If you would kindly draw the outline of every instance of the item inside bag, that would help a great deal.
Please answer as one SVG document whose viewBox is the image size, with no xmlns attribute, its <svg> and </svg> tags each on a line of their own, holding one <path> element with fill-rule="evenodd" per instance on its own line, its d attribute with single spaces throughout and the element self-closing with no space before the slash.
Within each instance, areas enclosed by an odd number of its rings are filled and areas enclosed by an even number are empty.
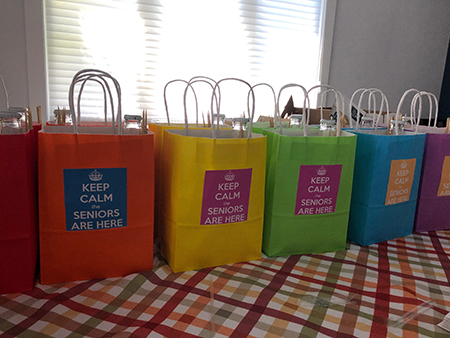
<svg viewBox="0 0 450 338">
<path fill-rule="evenodd" d="M 327 108 L 323 107 L 322 109 L 320 108 L 310 108 L 309 111 L 310 112 L 309 123 L 313 125 L 319 125 L 321 118 L 321 109 L 322 110 L 323 116 L 329 118 L 332 114 L 332 108 L 327 107 Z M 294 106 L 294 101 L 291 95 L 281 115 L 282 120 L 287 118 L 285 117 L 290 117 L 293 115 L 301 115 L 303 111 L 303 108 L 299 108 Z"/>
<path fill-rule="evenodd" d="M 32 129 L 33 129 L 32 115 L 30 107 L 26 108 L 18 107 L 9 107 L 7 111 L 0 111 L 0 135 L 20 134 L 25 133 Z M 40 107 L 38 107 L 38 121 L 40 121 Z"/>
</svg>

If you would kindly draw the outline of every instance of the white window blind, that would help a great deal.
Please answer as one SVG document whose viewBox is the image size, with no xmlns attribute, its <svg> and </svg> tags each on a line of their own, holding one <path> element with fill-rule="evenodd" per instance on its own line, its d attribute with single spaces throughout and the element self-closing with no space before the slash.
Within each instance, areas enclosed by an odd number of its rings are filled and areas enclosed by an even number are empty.
<svg viewBox="0 0 450 338">
<path fill-rule="evenodd" d="M 293 82 L 309 87 L 318 84 L 319 64 L 324 0 L 189 0 L 115 0 L 111 1 L 91 0 L 75 0 L 71 1 L 45 0 L 45 9 L 49 100 L 50 110 L 68 106 L 68 90 L 73 75 L 83 68 L 95 68 L 109 72 L 119 81 L 122 91 L 123 114 L 138 114 L 145 108 L 151 116 L 165 116 L 163 89 L 167 82 L 176 79 L 188 80 L 195 76 L 207 76 L 217 81 L 223 78 L 236 77 L 247 81 L 252 85 L 263 82 L 271 85 L 277 93 L 282 85 Z M 227 82 L 226 86 L 235 88 L 228 96 L 224 92 L 221 111 L 230 117 L 240 115 L 246 108 L 247 90 L 242 84 Z M 100 86 L 90 85 L 83 91 L 82 106 L 83 116 L 91 119 L 102 118 L 103 95 L 99 95 Z M 183 111 L 182 83 L 175 83 L 167 88 L 167 96 L 171 117 L 180 118 Z M 273 114 L 273 99 L 267 87 L 262 86 L 255 91 L 257 115 Z M 198 96 L 200 111 L 207 110 L 210 105 L 211 88 L 207 91 L 205 84 L 198 83 L 205 97 Z M 188 110 L 192 112 L 192 101 L 188 101 Z"/>
</svg>

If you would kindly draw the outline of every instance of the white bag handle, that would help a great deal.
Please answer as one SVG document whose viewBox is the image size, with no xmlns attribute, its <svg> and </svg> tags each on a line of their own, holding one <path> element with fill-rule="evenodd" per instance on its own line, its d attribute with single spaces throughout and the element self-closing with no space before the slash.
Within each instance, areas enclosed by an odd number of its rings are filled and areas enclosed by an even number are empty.
<svg viewBox="0 0 450 338">
<path fill-rule="evenodd" d="M 193 76 L 189 81 L 189 83 L 193 83 L 191 82 L 201 80 L 204 82 L 208 82 L 212 85 L 216 85 L 217 83 L 215 80 L 209 77 L 205 76 Z M 220 106 L 220 89 L 219 87 L 217 98 L 218 96 L 218 100 Z"/>
<path fill-rule="evenodd" d="M 321 94 L 320 112 L 320 118 L 323 119 L 323 110 L 324 98 L 327 93 L 332 92 L 333 92 L 333 89 L 328 89 L 324 91 Z M 350 125 L 351 128 L 352 126 L 351 115 L 347 117 L 349 117 Z M 343 98 L 341 98 L 342 100 L 342 104 L 343 102 Z M 345 114 L 345 109 L 344 111 L 344 116 Z"/>
<path fill-rule="evenodd" d="M 375 97 L 374 94 L 378 92 L 381 96 L 381 103 L 378 116 L 376 123 L 374 121 L 374 126 L 375 130 L 378 128 L 382 115 L 384 104 L 385 102 L 386 106 L 386 115 L 388 116 L 390 110 L 389 109 L 389 104 L 387 98 L 383 92 L 379 89 L 375 88 L 370 88 L 371 92 L 369 95 L 369 96 L 373 95 L 375 101 Z M 374 116 L 375 114 L 376 104 L 376 100 L 375 102 L 374 111 Z M 369 111 L 370 109 L 370 98 L 369 100 Z"/>
<path fill-rule="evenodd" d="M 185 123 L 187 126 L 188 122 L 187 117 L 186 96 L 186 91 L 189 86 L 193 91 L 194 96 L 196 105 L 196 113 L 198 117 L 198 103 L 197 98 L 195 92 L 189 82 L 181 79 L 175 79 L 170 81 L 165 85 L 163 94 L 165 107 L 167 120 L 168 126 L 170 126 L 170 121 L 168 107 L 166 94 L 167 88 L 171 83 L 177 82 L 181 82 L 186 83 L 187 86 L 185 91 L 184 98 L 184 107 Z"/>
<path fill-rule="evenodd" d="M 350 101 L 348 110 L 351 117 L 351 110 L 353 106 L 353 101 L 356 95 L 360 94 L 358 104 L 357 113 L 356 130 L 358 130 L 360 122 L 360 114 L 362 98 L 365 92 L 369 93 L 368 101 L 369 111 L 370 113 L 370 105 L 373 100 L 374 106 L 374 111 L 376 108 L 376 100 L 374 94 L 376 92 L 380 93 L 381 97 L 382 97 L 381 101 L 380 112 L 377 119 L 376 124 L 374 123 L 375 130 L 378 127 L 383 109 L 384 103 L 385 101 L 387 109 L 387 112 L 389 112 L 388 103 L 387 99 L 383 92 L 376 88 L 358 88 L 352 95 Z M 371 100 L 372 97 L 372 101 Z"/>
<path fill-rule="evenodd" d="M 80 107 L 81 103 L 81 96 L 85 85 L 87 81 L 91 80 L 95 82 L 99 83 L 102 88 L 104 95 L 104 106 L 105 124 L 106 127 L 107 123 L 107 100 L 106 91 L 107 93 L 108 91 L 111 104 L 112 116 L 112 122 L 113 126 L 115 124 L 114 111 L 114 105 L 111 91 L 110 90 L 108 83 L 105 81 L 101 81 L 96 79 L 97 75 L 90 75 L 85 77 L 87 78 L 83 81 L 79 91 L 77 102 L 78 116 L 77 114 L 78 123 L 80 123 L 81 117 L 81 111 Z M 79 83 L 82 80 L 80 79 Z"/>
<path fill-rule="evenodd" d="M 214 88 L 213 93 L 211 100 L 211 113 L 212 115 L 213 110 L 213 106 L 215 95 L 216 90 L 220 90 L 219 87 L 220 83 L 224 82 L 225 81 L 238 81 L 248 86 L 252 94 L 252 100 L 253 104 L 252 107 L 252 111 L 249 126 L 247 138 L 249 139 L 252 138 L 252 132 L 253 122 L 255 110 L 255 97 L 252 86 L 246 81 L 238 78 L 225 78 L 220 80 L 216 83 L 216 84 Z M 212 124 L 212 132 L 213 138 L 217 138 L 219 131 L 219 129 L 216 130 L 214 127 L 214 122 L 211 115 Z M 220 105 L 218 106 L 217 115 L 221 114 L 220 113 Z"/>
<path fill-rule="evenodd" d="M 335 90 L 333 89 L 327 89 L 321 93 L 320 116 L 321 119 L 323 119 L 323 108 L 324 96 L 330 92 L 332 92 Z M 345 116 L 346 109 L 345 111 L 345 109 L 343 95 L 339 92 L 341 100 L 341 102 L 343 110 L 343 115 Z M 352 127 L 351 114 L 349 117 L 350 122 L 350 126 Z M 337 116 L 338 116 L 337 112 L 336 115 Z"/>
<path fill-rule="evenodd" d="M 356 90 L 355 90 L 352 95 L 350 99 L 350 101 L 348 109 L 348 113 L 351 118 L 352 115 L 352 110 L 351 112 L 353 105 L 353 100 L 355 97 L 359 92 L 367 90 L 367 88 L 360 88 Z M 359 124 L 359 109 L 357 112 L 357 124 Z M 352 126 L 352 124 L 349 125 Z"/>
<path fill-rule="evenodd" d="M 302 86 L 299 84 L 291 83 L 283 86 L 279 91 L 277 99 L 276 110 L 277 116 L 280 122 L 280 135 L 282 135 L 282 130 L 283 130 L 281 121 L 280 108 L 279 110 L 280 97 L 283 90 L 289 88 L 296 87 L 300 88 L 303 92 L 305 100 L 304 101 L 302 116 L 304 117 L 302 119 L 304 132 L 305 134 L 306 125 L 309 124 L 309 99 L 307 90 Z M 306 101 L 308 104 L 308 116 L 307 114 L 308 123 L 306 123 L 305 118 L 306 109 L 305 107 Z M 306 136 L 308 135 L 303 135 Z"/>
<path fill-rule="evenodd" d="M 379 114 L 377 120 L 375 127 L 375 129 L 377 129 L 380 123 L 380 120 L 382 116 L 383 108 L 383 101 L 385 102 L 386 106 L 386 116 L 389 116 L 390 110 L 388 101 L 386 96 L 381 90 L 379 91 L 382 96 L 382 102 L 381 102 Z"/>
<path fill-rule="evenodd" d="M 317 88 L 327 88 L 326 90 L 321 93 L 321 104 L 320 115 L 322 120 L 323 118 L 323 99 L 325 95 L 326 94 L 332 92 L 337 92 L 339 96 L 336 99 L 336 103 L 338 106 L 338 98 L 340 98 L 341 102 L 340 104 L 343 112 L 343 115 L 345 115 L 345 109 L 344 98 L 341 92 L 337 91 L 336 90 L 334 87 L 327 85 L 318 85 L 314 86 L 308 90 L 308 93 L 313 90 Z"/>
<path fill-rule="evenodd" d="M 205 76 L 194 76 L 189 80 L 189 84 L 190 83 L 198 82 L 198 80 L 202 80 L 203 82 L 207 82 L 211 85 L 212 89 L 217 83 L 215 80 L 209 77 Z M 219 105 L 220 107 L 221 96 L 220 92 L 220 88 L 218 88 L 218 94 L 216 94 L 216 106 Z M 197 113 L 197 122 L 198 120 L 198 111 Z"/>
<path fill-rule="evenodd" d="M 422 97 L 420 94 L 421 92 L 416 89 L 412 88 L 404 92 L 401 98 L 397 107 L 395 121 L 395 125 L 394 129 L 395 131 L 395 135 L 398 135 L 398 118 L 400 114 L 400 110 L 403 103 L 409 93 L 414 92 L 419 95 L 417 97 L 419 101 L 419 105 L 418 120 L 420 120 L 420 118 L 422 110 Z M 418 123 L 416 123 L 416 127 L 415 131 L 417 134 L 418 128 Z M 411 108 L 410 110 L 410 116 L 411 114 Z"/>
<path fill-rule="evenodd" d="M 118 103 L 117 118 L 118 130 L 118 134 L 122 134 L 122 130 L 121 101 L 121 91 L 120 86 L 117 80 L 109 74 L 103 71 L 95 69 L 84 69 L 75 74 L 72 80 L 69 90 L 69 106 L 73 116 L 73 121 L 74 133 L 78 135 L 78 126 L 77 117 L 79 113 L 76 112 L 74 108 L 74 90 L 77 83 L 82 81 L 96 79 L 100 79 L 106 83 L 106 87 L 109 92 L 110 92 L 109 86 L 106 79 L 108 79 L 112 81 L 116 90 L 117 97 Z M 78 99 L 77 107 L 80 107 L 80 103 Z M 113 123 L 113 129 L 115 132 L 115 123 Z M 111 102 L 111 106 L 113 107 L 113 102 Z M 113 113 L 113 122 L 114 120 L 114 111 Z M 109 96 L 112 98 L 112 95 Z M 101 87 L 104 89 L 105 87 Z"/>
<path fill-rule="evenodd" d="M 77 83 L 82 83 L 79 92 L 78 96 L 77 105 L 78 111 L 71 110 L 74 116 L 74 125 L 78 126 L 80 124 L 81 112 L 81 96 L 86 82 L 90 80 L 99 83 L 102 88 L 104 94 L 105 112 L 105 122 L 107 122 L 107 104 L 106 91 L 109 95 L 112 113 L 112 124 L 115 129 L 115 125 L 114 102 L 112 98 L 111 90 L 107 78 L 111 79 L 113 83 L 117 93 L 120 93 L 120 88 L 116 80 L 111 77 L 108 73 L 102 71 L 89 69 L 85 69 L 77 73 L 74 77 L 72 81 L 73 89 Z M 73 105 L 73 91 L 71 95 L 70 91 L 69 94 L 69 107 L 72 102 Z"/>
<path fill-rule="evenodd" d="M 197 106 L 196 119 L 196 127 L 198 127 L 198 103 L 193 85 L 195 83 L 202 82 L 207 84 L 210 85 L 211 89 L 213 90 L 216 83 L 216 81 L 215 81 L 210 78 L 202 76 L 197 76 L 190 79 L 189 84 L 186 88 L 184 94 L 184 101 L 185 111 L 186 109 L 186 99 L 187 91 L 188 87 L 191 87 L 195 97 Z M 216 112 L 220 103 L 220 91 L 219 89 L 218 95 L 215 95 L 216 103 Z M 219 128 L 219 123 L 217 123 L 217 128 Z M 219 122 L 219 115 L 218 117 L 217 116 Z"/>
<path fill-rule="evenodd" d="M 340 118 L 339 113 L 341 112 L 341 107 L 344 108 L 344 102 L 343 95 L 332 86 L 326 85 L 317 85 L 310 88 L 307 93 L 308 95 L 308 111 L 309 109 L 309 96 L 312 91 L 316 89 L 320 89 L 325 88 L 330 91 L 334 92 L 335 96 L 337 113 L 336 114 L 336 135 L 337 137 L 341 136 L 341 129 Z M 307 129 L 304 124 L 304 136 L 307 136 Z M 306 96 L 305 99 L 304 106 L 306 103 Z M 341 102 L 340 104 L 339 100 L 340 98 Z M 343 112 L 345 110 L 343 109 L 342 109 Z"/>
<path fill-rule="evenodd" d="M 433 98 L 435 103 L 435 108 L 436 108 L 435 112 L 434 127 L 437 128 L 438 113 L 439 109 L 439 102 L 437 98 L 433 93 L 429 92 L 429 96 L 430 94 Z M 431 118 L 429 118 L 429 121 L 428 126 L 432 125 L 431 124 Z M 430 102 L 430 110 L 432 106 L 432 105 Z M 431 116 L 431 111 L 430 114 Z"/>
<path fill-rule="evenodd" d="M 375 94 L 376 92 L 371 90 L 369 93 L 368 100 L 368 108 L 366 114 L 367 115 L 373 114 L 373 117 L 375 117 L 376 111 L 377 102 Z M 383 106 L 383 97 L 381 100 L 381 107 Z M 373 113 L 372 110 L 372 102 L 373 104 Z M 382 108 L 380 108 L 380 112 L 382 109 Z M 375 129 L 377 128 L 374 125 Z M 375 122 L 372 123 L 375 124 Z"/>
<path fill-rule="evenodd" d="M 385 102 L 386 106 L 386 112 L 388 115 L 389 111 L 389 105 L 386 97 L 382 91 L 380 89 L 376 88 L 369 88 L 367 89 L 363 89 L 361 94 L 360 95 L 358 103 L 358 110 L 357 119 L 356 130 L 358 130 L 360 122 L 360 117 L 359 112 L 361 109 L 361 105 L 363 97 L 365 93 L 369 93 L 368 100 L 368 109 L 370 114 L 370 108 L 371 98 L 373 99 L 374 105 L 374 115 L 375 117 L 376 102 L 375 95 L 373 94 L 378 93 L 381 95 L 381 102 L 378 117 L 375 124 L 375 118 L 374 121 L 374 129 L 376 130 L 378 127 L 382 113 L 384 105 Z M 354 94 L 362 90 L 360 89 L 354 92 Z M 350 105 L 352 105 L 352 102 L 350 102 Z M 352 94 L 352 98 L 353 100 L 353 96 Z"/>
<path fill-rule="evenodd" d="M 433 112 L 433 98 L 435 103 L 436 108 L 434 124 L 433 128 L 437 128 L 438 108 L 438 102 L 437 98 L 433 93 L 429 92 L 421 91 L 421 92 L 416 94 L 413 99 L 411 103 L 411 112 L 413 121 L 414 121 L 418 95 L 427 95 L 429 102 L 430 109 L 429 116 L 428 127 L 432 126 L 431 125 L 431 120 Z M 421 123 L 418 119 L 417 124 Z"/>
<path fill-rule="evenodd" d="M 0 78 L 2 85 L 5 97 L 6 106 L 6 110 L 8 110 L 9 106 L 9 99 L 7 89 L 3 78 L 0 74 Z"/>
<path fill-rule="evenodd" d="M 272 86 L 266 83 L 259 83 L 257 84 L 252 86 L 248 93 L 247 98 L 247 110 L 250 117 L 250 94 L 253 89 L 253 92 L 255 88 L 259 86 L 265 86 L 269 87 L 273 95 L 274 103 L 274 120 L 276 123 L 277 116 L 276 111 L 277 107 L 276 96 L 275 92 Z"/>
</svg>

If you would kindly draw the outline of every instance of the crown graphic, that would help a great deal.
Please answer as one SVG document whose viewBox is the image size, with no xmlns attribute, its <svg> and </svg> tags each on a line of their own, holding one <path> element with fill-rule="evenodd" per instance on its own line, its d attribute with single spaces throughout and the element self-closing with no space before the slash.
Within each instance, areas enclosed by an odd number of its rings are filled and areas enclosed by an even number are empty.
<svg viewBox="0 0 450 338">
<path fill-rule="evenodd" d="M 224 175 L 225 180 L 230 181 L 234 180 L 235 176 L 230 170 L 225 176 Z"/>
<path fill-rule="evenodd" d="M 317 174 L 322 176 L 326 174 L 327 170 L 322 166 L 317 170 Z"/>
<path fill-rule="evenodd" d="M 401 165 L 401 168 L 404 169 L 407 167 L 407 162 L 405 161 L 403 161 Z"/>
<path fill-rule="evenodd" d="M 102 174 L 95 169 L 94 171 L 89 174 L 89 179 L 92 181 L 98 181 L 102 180 L 103 174 Z"/>
</svg>

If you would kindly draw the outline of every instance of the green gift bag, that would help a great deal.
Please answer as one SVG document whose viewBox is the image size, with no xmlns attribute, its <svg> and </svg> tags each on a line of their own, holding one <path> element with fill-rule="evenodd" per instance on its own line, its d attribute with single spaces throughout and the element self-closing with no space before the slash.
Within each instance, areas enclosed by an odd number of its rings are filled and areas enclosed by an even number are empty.
<svg viewBox="0 0 450 338">
<path fill-rule="evenodd" d="M 263 242 L 263 251 L 269 256 L 316 253 L 335 251 L 345 248 L 347 233 L 356 145 L 356 135 L 340 130 L 340 122 L 338 118 L 336 130 L 325 130 L 308 127 L 304 118 L 304 129 L 291 129 L 266 130 L 265 133 L 271 133 L 270 157 L 267 164 Z M 290 84 L 281 88 L 277 102 L 278 112 L 280 94 L 283 89 L 290 87 L 304 87 L 294 84 Z M 332 88 L 337 97 L 338 92 Z"/>
</svg>

